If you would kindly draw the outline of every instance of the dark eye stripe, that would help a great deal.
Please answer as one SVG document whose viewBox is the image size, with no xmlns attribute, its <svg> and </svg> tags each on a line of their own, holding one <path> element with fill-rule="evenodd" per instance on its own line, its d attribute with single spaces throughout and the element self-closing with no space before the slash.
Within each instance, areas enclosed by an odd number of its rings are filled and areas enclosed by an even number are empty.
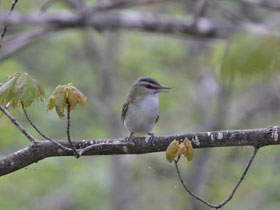
<svg viewBox="0 0 280 210">
<path fill-rule="evenodd" d="M 158 89 L 158 87 L 153 86 L 149 84 L 144 85 L 146 88 L 151 89 Z"/>
</svg>

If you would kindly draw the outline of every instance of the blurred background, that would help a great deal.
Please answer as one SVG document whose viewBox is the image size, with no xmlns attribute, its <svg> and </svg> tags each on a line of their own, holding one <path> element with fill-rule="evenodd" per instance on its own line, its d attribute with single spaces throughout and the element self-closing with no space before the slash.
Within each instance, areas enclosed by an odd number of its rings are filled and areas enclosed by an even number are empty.
<svg viewBox="0 0 280 210">
<path fill-rule="evenodd" d="M 279 38 L 279 10 L 240 0 L 218 1 L 220 7 L 210 4 L 206 6 L 201 16 L 213 19 L 222 24 L 234 25 L 236 20 L 257 24 L 267 28 L 271 33 L 261 34 L 237 32 L 224 39 L 200 39 L 194 36 L 182 35 L 170 35 L 121 30 L 101 33 L 89 28 L 60 31 L 39 39 L 8 57 L 2 56 L 9 46 L 4 43 L 0 53 L 0 82 L 6 81 L 9 76 L 16 72 L 26 72 L 38 80 L 44 88 L 48 97 L 57 85 L 71 82 L 87 96 L 88 102 L 85 110 L 78 109 L 72 115 L 71 139 L 88 139 L 121 138 L 129 134 L 122 124 L 120 118 L 121 108 L 131 84 L 140 76 L 150 76 L 155 78 L 162 84 L 172 88 L 169 94 L 161 94 L 160 99 L 160 119 L 154 130 L 156 135 L 169 135 L 203 131 L 259 128 L 280 124 L 280 103 Z M 72 157 L 49 158 L 0 178 L 0 209 L 11 210 L 72 210 L 76 209 L 121 210 L 179 210 L 183 209 L 200 210 L 208 208 L 190 197 L 183 189 L 178 179 L 174 166 L 165 159 L 165 152 L 151 154 L 83 157 L 79 159 Z M 241 174 L 252 151 L 249 147 L 197 149 L 192 163 L 180 163 L 182 174 L 187 184 L 195 192 L 212 203 L 217 203 L 226 198 Z M 222 209 L 229 210 L 278 210 L 280 206 L 280 155 L 279 146 L 268 146 L 260 150 L 245 180 L 241 185 L 233 199 Z M 66 139 L 66 121 L 59 119 L 54 111 L 46 113 L 46 102 L 31 105 L 27 110 L 37 126 L 49 136 L 56 139 Z M 193 12 L 197 1 L 191 0 L 181 0 L 128 8 L 129 10 L 171 15 L 183 19 L 188 19 Z M 5 156 L 27 146 L 29 142 L 10 122 L 6 117 L 2 116 L 0 120 L 0 157 Z M 15 10 L 25 13 L 38 12 L 46 2 L 50 5 L 45 12 L 73 10 L 71 2 L 85 3 L 89 6 L 97 5 L 100 1 L 65 0 L 49 1 L 28 0 L 18 2 Z M 10 109 L 11 113 L 36 137 L 40 139 L 26 121 L 21 111 Z M 6 39 L 31 28 L 32 27 L 9 27 Z M 8 11 L 13 1 L 0 0 L 0 10 Z"/>
</svg>

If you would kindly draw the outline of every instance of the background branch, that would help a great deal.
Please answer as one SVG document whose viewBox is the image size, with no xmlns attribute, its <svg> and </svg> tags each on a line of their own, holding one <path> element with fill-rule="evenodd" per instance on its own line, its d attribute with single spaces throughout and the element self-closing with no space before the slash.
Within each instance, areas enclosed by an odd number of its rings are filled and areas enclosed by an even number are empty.
<svg viewBox="0 0 280 210">
<path fill-rule="evenodd" d="M 4 25 L 3 30 L 0 37 L 0 49 L 1 49 L 3 38 L 4 38 L 7 31 L 7 25 Z M 19 0 L 14 0 L 12 4 L 10 9 L 9 14 L 9 16 L 14 9 L 18 1 Z"/>
<path fill-rule="evenodd" d="M 249 5 L 256 5 L 267 9 L 274 10 L 280 10 L 280 5 L 279 1 L 275 0 L 276 1 L 262 0 L 239 0 L 239 2 L 245 3 Z"/>
<path fill-rule="evenodd" d="M 0 12 L 0 24 L 15 25 L 31 25 L 50 26 L 59 30 L 63 30 L 71 28 L 92 27 L 99 31 L 120 29 L 133 30 L 155 33 L 184 34 L 194 36 L 197 38 L 224 38 L 232 35 L 239 30 L 243 30 L 248 33 L 259 34 L 265 34 L 272 33 L 263 26 L 264 25 L 243 23 L 240 28 L 230 25 L 222 25 L 204 17 L 202 18 L 198 18 L 195 27 L 191 16 L 189 21 L 183 20 L 167 15 L 154 15 L 150 13 L 146 13 L 127 11 L 120 12 L 114 11 L 108 11 L 110 12 L 94 13 L 86 18 L 82 15 L 58 12 L 54 13 L 50 13 L 42 15 L 38 14 L 24 14 L 13 12 L 9 17 L 6 13 Z"/>
<path fill-rule="evenodd" d="M 0 61 L 3 61 L 11 56 L 15 53 L 20 51 L 22 49 L 33 43 L 38 40 L 38 39 L 43 37 L 51 32 L 54 32 L 55 30 L 51 28 L 46 26 L 47 27 L 38 28 L 31 30 L 27 32 L 23 32 L 22 34 L 16 35 L 18 36 L 10 40 L 4 39 L 8 41 L 3 41 L 3 44 L 0 53 Z"/>
</svg>

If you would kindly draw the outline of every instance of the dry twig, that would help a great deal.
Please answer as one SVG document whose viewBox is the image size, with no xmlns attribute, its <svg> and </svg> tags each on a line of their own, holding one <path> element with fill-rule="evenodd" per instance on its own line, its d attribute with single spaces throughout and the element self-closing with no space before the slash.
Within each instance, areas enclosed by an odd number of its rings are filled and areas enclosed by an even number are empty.
<svg viewBox="0 0 280 210">
<path fill-rule="evenodd" d="M 40 135 L 44 138 L 50 141 L 61 148 L 68 151 L 72 151 L 73 150 L 59 143 L 55 140 L 47 136 L 41 132 L 38 128 L 32 121 L 28 115 L 23 103 L 21 101 L 21 105 L 25 116 L 27 120 L 30 124 L 37 132 Z"/>
<path fill-rule="evenodd" d="M 3 113 L 3 114 L 7 116 L 14 125 L 28 138 L 26 139 L 29 139 L 32 144 L 36 143 L 37 141 L 32 135 L 28 133 L 18 121 L 11 115 L 5 107 L 0 104 L 0 109 Z"/>
<path fill-rule="evenodd" d="M 186 191 L 193 197 L 203 203 L 207 205 L 208 207 L 217 209 L 221 208 L 230 201 L 233 197 L 236 191 L 245 177 L 256 155 L 258 151 L 259 147 L 254 147 L 254 150 L 250 157 L 250 158 L 247 163 L 245 169 L 242 174 L 238 181 L 229 195 L 226 199 L 221 202 L 217 204 L 212 204 L 196 195 L 186 186 L 182 178 L 178 165 L 179 157 L 178 159 L 174 161 L 177 173 L 180 181 Z"/>
</svg>

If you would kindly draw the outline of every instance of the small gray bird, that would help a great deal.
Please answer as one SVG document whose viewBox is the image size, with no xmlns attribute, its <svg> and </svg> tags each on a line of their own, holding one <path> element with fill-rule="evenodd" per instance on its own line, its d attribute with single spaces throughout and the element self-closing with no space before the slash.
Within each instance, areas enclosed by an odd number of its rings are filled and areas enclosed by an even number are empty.
<svg viewBox="0 0 280 210">
<path fill-rule="evenodd" d="M 131 132 L 129 138 L 135 134 L 146 135 L 146 134 L 150 135 L 152 140 L 154 139 L 154 134 L 151 132 L 154 126 L 157 122 L 159 118 L 159 92 L 166 92 L 171 88 L 162 86 L 153 78 L 149 77 L 140 77 L 132 84 L 125 103 L 123 104 L 121 117 L 122 121 L 126 128 Z"/>
</svg>

